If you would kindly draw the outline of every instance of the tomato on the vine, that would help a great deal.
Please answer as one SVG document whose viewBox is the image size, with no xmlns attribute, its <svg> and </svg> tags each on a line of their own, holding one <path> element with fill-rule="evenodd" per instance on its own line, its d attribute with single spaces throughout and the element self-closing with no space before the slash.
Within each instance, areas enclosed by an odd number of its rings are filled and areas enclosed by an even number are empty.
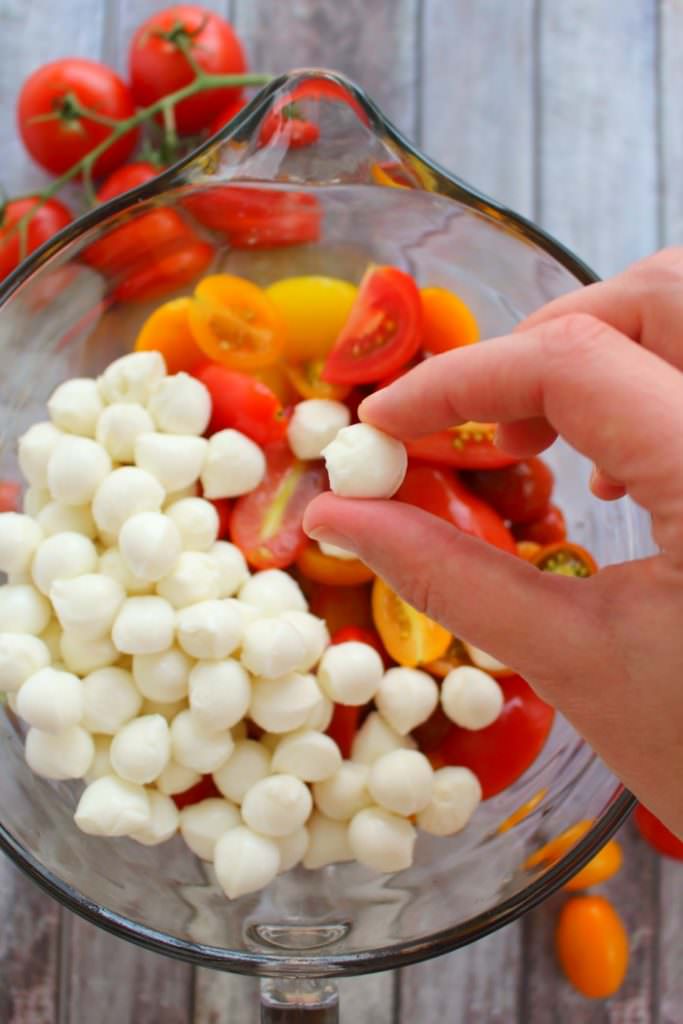
<svg viewBox="0 0 683 1024">
<path fill-rule="evenodd" d="M 40 203 L 38 196 L 21 199 L 11 200 L 0 210 L 0 281 L 17 267 L 21 260 L 21 246 L 19 232 L 16 227 L 17 223 Z M 26 254 L 27 256 L 73 220 L 70 211 L 58 200 L 50 199 L 37 209 L 28 222 L 26 237 Z"/>
<path fill-rule="evenodd" d="M 322 212 L 316 197 L 304 192 L 277 191 L 268 189 L 225 184 L 211 186 L 184 197 L 183 204 L 201 224 L 226 236 L 231 246 L 237 249 L 268 249 L 302 244 L 319 240 Z"/>
<path fill-rule="evenodd" d="M 550 504 L 542 516 L 528 523 L 513 526 L 513 534 L 519 542 L 530 542 L 541 546 L 555 543 L 566 539 L 567 533 L 566 521 L 563 512 L 558 506 Z"/>
<path fill-rule="evenodd" d="M 217 134 L 224 127 L 246 106 L 247 100 L 242 96 L 238 96 L 225 106 L 225 108 L 216 115 L 211 122 L 206 133 L 210 136 Z"/>
<path fill-rule="evenodd" d="M 97 199 L 101 202 L 105 202 L 152 180 L 161 173 L 162 169 L 148 162 L 140 161 L 125 164 L 114 171 L 106 179 L 99 188 L 97 192 Z"/>
<path fill-rule="evenodd" d="M 212 400 L 212 414 L 208 434 L 229 428 L 235 429 L 249 437 L 261 446 L 283 440 L 286 433 L 287 422 L 281 403 L 273 391 L 258 379 L 220 365 L 206 363 L 194 373 L 208 390 Z"/>
<path fill-rule="evenodd" d="M 538 519 L 547 511 L 554 484 L 554 477 L 552 472 L 542 460 L 536 457 L 532 457 L 520 461 L 511 466 L 493 470 L 484 470 L 468 473 L 464 480 L 467 485 L 497 511 L 504 518 L 516 524 L 525 524 Z"/>
<path fill-rule="evenodd" d="M 677 838 L 656 816 L 640 803 L 634 813 L 634 821 L 639 831 L 643 837 L 655 850 L 664 855 L 677 860 L 683 860 L 683 841 Z"/>
<path fill-rule="evenodd" d="M 494 443 L 496 424 L 468 421 L 468 422 L 407 442 L 406 446 L 409 457 L 422 461 L 451 466 L 458 469 L 495 469 L 512 465 L 519 460 L 497 448 Z"/>
</svg>

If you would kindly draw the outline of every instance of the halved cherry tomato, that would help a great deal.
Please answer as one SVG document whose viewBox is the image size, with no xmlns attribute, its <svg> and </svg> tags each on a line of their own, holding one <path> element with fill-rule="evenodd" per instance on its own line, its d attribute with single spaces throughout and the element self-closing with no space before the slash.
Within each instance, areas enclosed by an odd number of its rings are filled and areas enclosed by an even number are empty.
<svg viewBox="0 0 683 1024">
<path fill-rule="evenodd" d="M 191 236 L 184 242 L 177 242 L 173 251 L 164 254 L 146 268 L 126 278 L 115 290 L 115 297 L 122 302 L 135 300 L 139 301 L 162 297 L 182 287 L 190 284 L 206 271 L 214 255 L 214 247 Z"/>
<path fill-rule="evenodd" d="M 328 481 L 322 464 L 314 462 L 304 463 L 294 459 L 286 443 L 270 444 L 264 449 L 267 465 L 265 478 L 255 490 L 237 499 L 234 505 L 231 524 L 232 539 L 241 549 L 250 564 L 258 569 L 286 567 L 294 563 L 308 540 L 302 526 L 304 512 L 310 501 L 325 490 Z"/>
<path fill-rule="evenodd" d="M 191 373 L 206 361 L 206 357 L 197 346 L 189 325 L 189 312 L 191 300 L 185 296 L 165 303 L 155 309 L 142 326 L 135 343 L 135 349 L 139 351 L 158 350 L 164 356 L 169 374 L 175 374 L 181 371 Z"/>
<path fill-rule="evenodd" d="M 277 191 L 268 189 L 218 184 L 184 197 L 183 203 L 198 221 L 210 229 L 226 235 L 233 249 L 266 249 L 318 241 L 323 213 L 315 196 L 302 192 Z"/>
<path fill-rule="evenodd" d="M 433 661 L 441 656 L 448 648 L 451 641 L 451 634 L 443 627 L 415 609 L 404 601 L 380 578 L 376 578 L 373 585 L 372 598 L 373 617 L 376 628 L 389 655 L 402 666 L 412 667 Z"/>
<path fill-rule="evenodd" d="M 284 358 L 294 363 L 320 359 L 330 351 L 349 316 L 358 292 L 357 286 L 341 279 L 319 275 L 309 275 L 280 279 L 264 290 L 280 313 L 285 328 Z"/>
<path fill-rule="evenodd" d="M 554 482 L 554 477 L 551 471 L 541 459 L 533 457 L 519 461 L 515 464 L 501 469 L 469 472 L 464 478 L 465 483 L 477 494 L 491 505 L 503 518 L 515 523 L 527 523 L 536 520 L 547 511 Z"/>
<path fill-rule="evenodd" d="M 494 440 L 496 424 L 490 423 L 480 423 L 471 421 L 406 443 L 407 450 L 410 457 L 423 461 L 436 463 L 462 469 L 496 469 L 514 464 L 518 460 L 495 447 Z"/>
<path fill-rule="evenodd" d="M 656 816 L 640 803 L 634 812 L 634 821 L 644 839 L 656 850 L 661 854 L 674 859 L 683 861 L 683 842 L 674 835 Z"/>
<path fill-rule="evenodd" d="M 205 364 L 193 374 L 208 389 L 212 403 L 212 415 L 208 430 L 209 435 L 228 428 L 236 429 L 262 446 L 284 440 L 287 424 L 281 403 L 273 391 L 256 378 L 214 363 Z"/>
<path fill-rule="evenodd" d="M 333 645 L 353 641 L 367 644 L 375 648 L 382 658 L 386 668 L 390 666 L 391 661 L 384 647 L 378 634 L 372 629 L 356 626 L 343 626 L 332 634 L 330 643 Z"/>
<path fill-rule="evenodd" d="M 446 764 L 469 767 L 478 778 L 482 786 L 484 800 L 494 796 L 510 786 L 531 766 L 540 753 L 552 728 L 555 711 L 538 697 L 527 683 L 519 676 L 514 675 L 499 680 L 504 696 L 504 704 L 500 716 L 493 724 L 475 732 L 454 725 L 438 752 Z"/>
<path fill-rule="evenodd" d="M 419 292 L 412 276 L 395 267 L 385 266 L 370 268 L 363 277 L 356 300 L 347 321 L 326 361 L 322 376 L 328 382 L 346 384 L 373 383 L 394 372 L 410 360 L 419 348 L 422 316 Z"/>
<path fill-rule="evenodd" d="M 550 865 L 557 862 L 586 835 L 592 826 L 592 820 L 585 819 L 576 823 L 546 843 L 527 857 L 524 863 L 524 868 L 529 869 L 542 865 Z"/>
<path fill-rule="evenodd" d="M 99 202 L 103 203 L 152 180 L 161 173 L 161 169 L 148 162 L 140 161 L 126 164 L 118 168 L 109 175 L 97 191 L 97 198 Z"/>
<path fill-rule="evenodd" d="M 499 825 L 497 831 L 500 833 L 505 833 L 527 818 L 536 808 L 540 804 L 547 794 L 547 788 L 542 788 L 511 814 Z"/>
<path fill-rule="evenodd" d="M 322 379 L 321 375 L 324 368 L 324 360 L 310 360 L 300 364 L 286 367 L 286 372 L 290 381 L 300 397 L 306 399 L 320 398 L 339 401 L 343 401 L 351 392 L 351 385 L 332 384 Z"/>
<path fill-rule="evenodd" d="M 21 488 L 18 483 L 11 481 L 4 480 L 0 482 L 0 512 L 17 511 L 20 506 L 20 500 Z"/>
<path fill-rule="evenodd" d="M 605 898 L 597 896 L 583 896 L 570 899 L 561 910 L 555 934 L 556 953 L 563 971 L 574 987 L 586 997 L 604 999 L 614 994 L 623 982 L 628 968 L 629 948 L 628 937 L 622 921 L 612 906 Z"/>
<path fill-rule="evenodd" d="M 218 540 L 229 540 L 230 536 L 230 529 L 233 503 L 231 499 L 225 498 L 220 499 L 210 499 L 218 514 L 219 523 L 218 536 Z"/>
<path fill-rule="evenodd" d="M 467 305 L 455 293 L 440 287 L 421 288 L 423 324 L 422 333 L 422 349 L 431 354 L 440 354 L 452 349 L 476 343 L 480 336 L 479 327 L 475 317 Z"/>
<path fill-rule="evenodd" d="M 312 580 L 319 583 L 336 586 L 357 586 L 371 581 L 374 577 L 374 573 L 359 559 L 350 560 L 337 558 L 324 554 L 316 542 L 311 542 L 303 548 L 296 561 L 297 567 L 302 574 Z"/>
<path fill-rule="evenodd" d="M 172 798 L 180 811 L 183 808 L 200 802 L 209 798 L 220 797 L 221 795 L 215 784 L 211 775 L 205 775 L 193 786 L 181 793 L 175 794 Z"/>
<path fill-rule="evenodd" d="M 341 84 L 319 77 L 321 78 L 310 78 L 301 82 L 278 97 L 276 104 L 279 108 L 298 101 L 317 102 L 322 101 L 346 105 L 364 125 L 368 125 L 368 117 L 363 107 L 350 90 Z"/>
<path fill-rule="evenodd" d="M 366 585 L 354 587 L 336 587 L 320 584 L 315 584 L 302 577 L 301 584 L 308 598 L 311 612 L 326 621 L 330 634 L 334 634 L 343 627 L 352 626 L 368 628 L 373 624 L 371 608 L 370 587 Z"/>
<path fill-rule="evenodd" d="M 513 529 L 514 536 L 520 541 L 534 542 L 539 545 L 547 545 L 565 540 L 567 535 L 567 530 L 564 516 L 560 508 L 551 504 L 541 517 L 523 525 L 516 525 Z"/>
<path fill-rule="evenodd" d="M 426 671 L 439 678 L 444 678 L 453 669 L 465 665 L 471 665 L 472 663 L 465 646 L 462 641 L 453 636 L 447 650 L 438 658 L 421 666 Z"/>
<path fill-rule="evenodd" d="M 579 545 L 566 541 L 561 541 L 556 543 L 542 547 L 532 560 L 533 564 L 543 571 L 574 577 L 585 578 L 597 572 L 598 566 L 590 553 L 584 548 Z"/>
<path fill-rule="evenodd" d="M 361 707 L 335 704 L 332 719 L 326 731 L 329 736 L 336 742 L 343 758 L 348 759 L 351 754 L 352 743 L 358 728 Z"/>
<path fill-rule="evenodd" d="M 533 561 L 533 560 L 541 550 L 542 545 L 532 541 L 523 540 L 517 542 L 516 547 L 518 556 L 528 561 Z"/>
<path fill-rule="evenodd" d="M 623 860 L 621 845 L 614 839 L 610 839 L 592 859 L 565 884 L 564 889 L 568 891 L 578 891 L 606 881 L 620 870 Z M 556 863 L 588 833 L 593 823 L 589 820 L 584 820 L 573 826 L 547 843 L 526 860 L 525 867 L 530 868 L 542 865 L 550 866 Z"/>
<path fill-rule="evenodd" d="M 409 465 L 404 481 L 395 495 L 395 500 L 419 507 L 445 520 L 465 532 L 512 553 L 517 552 L 514 539 L 499 514 L 485 502 L 469 491 L 449 469 L 423 465 Z"/>
<path fill-rule="evenodd" d="M 289 378 L 286 366 L 279 361 L 266 367 L 250 371 L 249 375 L 254 377 L 268 387 L 279 399 L 283 406 L 289 406 L 295 404 L 300 397 Z"/>
<path fill-rule="evenodd" d="M 197 285 L 189 312 L 190 326 L 198 345 L 206 355 L 217 362 L 238 370 L 256 369 L 274 363 L 281 352 L 284 339 L 284 328 L 278 311 L 262 289 L 243 278 L 226 274 L 207 276 Z"/>
<path fill-rule="evenodd" d="M 290 102 L 281 107 L 275 108 L 268 112 L 262 123 L 259 135 L 259 142 L 264 145 L 272 141 L 281 142 L 288 148 L 294 149 L 306 147 L 318 141 L 320 134 L 319 125 L 314 121 L 303 118 L 299 113 L 295 105 Z"/>
</svg>

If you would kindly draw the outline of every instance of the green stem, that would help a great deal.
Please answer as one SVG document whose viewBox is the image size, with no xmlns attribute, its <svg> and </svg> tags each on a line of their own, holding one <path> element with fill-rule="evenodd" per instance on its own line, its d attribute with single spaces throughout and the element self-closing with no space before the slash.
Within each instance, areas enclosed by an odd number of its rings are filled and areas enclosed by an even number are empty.
<svg viewBox="0 0 683 1024">
<path fill-rule="evenodd" d="M 163 106 L 164 140 L 164 154 L 167 159 L 173 162 L 177 153 L 178 139 L 174 104 L 170 103 Z"/>
</svg>

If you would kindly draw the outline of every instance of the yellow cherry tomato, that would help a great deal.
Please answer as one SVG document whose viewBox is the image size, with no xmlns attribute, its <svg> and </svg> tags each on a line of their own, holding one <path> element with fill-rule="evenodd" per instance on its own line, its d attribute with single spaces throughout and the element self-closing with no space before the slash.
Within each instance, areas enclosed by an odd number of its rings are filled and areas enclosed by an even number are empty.
<svg viewBox="0 0 683 1024">
<path fill-rule="evenodd" d="M 155 350 L 161 352 L 165 359 L 169 374 L 175 374 L 181 371 L 190 372 L 207 359 L 197 345 L 190 328 L 189 315 L 191 300 L 185 296 L 160 305 L 145 321 L 137 337 L 135 344 L 135 351 L 144 351 Z"/>
<path fill-rule="evenodd" d="M 312 275 L 288 278 L 275 282 L 266 289 L 266 294 L 279 311 L 285 326 L 284 356 L 288 360 L 295 363 L 323 358 L 332 347 L 347 319 L 357 294 L 357 287 L 346 281 L 330 277 Z"/>
<path fill-rule="evenodd" d="M 432 354 L 438 354 L 479 341 L 479 329 L 476 319 L 467 305 L 456 295 L 447 289 L 438 287 L 421 288 L 422 312 L 422 348 Z"/>
<path fill-rule="evenodd" d="M 209 358 L 237 370 L 249 372 L 273 364 L 281 354 L 284 338 L 284 327 L 278 310 L 263 290 L 243 278 L 225 274 L 207 276 L 197 285 L 189 311 L 190 328 L 198 346 Z"/>
<path fill-rule="evenodd" d="M 290 381 L 285 364 L 278 362 L 271 365 L 251 371 L 249 375 L 258 379 L 268 387 L 276 394 L 283 406 L 291 405 L 299 400 L 299 395 Z"/>
<path fill-rule="evenodd" d="M 342 401 L 351 393 L 351 386 L 331 383 L 322 379 L 321 374 L 325 364 L 325 360 L 309 360 L 299 364 L 287 366 L 286 371 L 289 381 L 300 397 L 304 399 L 324 399 Z"/>
<path fill-rule="evenodd" d="M 568 891 L 580 891 L 605 882 L 619 871 L 623 862 L 623 855 L 621 846 L 617 840 L 613 839 L 608 841 L 594 857 L 575 875 L 565 884 L 564 889 Z"/>
<path fill-rule="evenodd" d="M 547 789 L 543 788 L 535 794 L 508 817 L 498 826 L 498 833 L 505 833 L 514 827 L 526 818 L 541 802 L 547 794 Z"/>
<path fill-rule="evenodd" d="M 606 998 L 614 994 L 620 987 L 626 975 L 629 956 L 628 938 L 623 922 L 612 906 L 605 898 L 597 896 L 583 896 L 570 899 L 560 913 L 555 935 L 555 943 L 558 960 L 567 978 L 578 991 L 590 998 Z"/>
<path fill-rule="evenodd" d="M 296 565 L 300 572 L 309 579 L 318 583 L 334 586 L 357 586 L 371 581 L 374 577 L 374 573 L 359 559 L 342 559 L 327 555 L 322 551 L 317 543 L 312 542 L 303 549 L 297 560 Z"/>
<path fill-rule="evenodd" d="M 389 655 L 402 666 L 411 667 L 434 661 L 439 658 L 447 651 L 452 639 L 451 634 L 443 627 L 415 609 L 404 601 L 380 578 L 376 578 L 373 586 L 372 599 L 372 609 L 375 626 Z"/>
</svg>

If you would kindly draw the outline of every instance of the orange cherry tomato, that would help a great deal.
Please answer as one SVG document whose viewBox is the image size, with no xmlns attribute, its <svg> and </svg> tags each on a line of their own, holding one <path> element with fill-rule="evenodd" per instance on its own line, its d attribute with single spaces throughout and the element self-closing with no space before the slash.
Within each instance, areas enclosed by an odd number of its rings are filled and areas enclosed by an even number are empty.
<svg viewBox="0 0 683 1024">
<path fill-rule="evenodd" d="M 304 399 L 325 399 L 343 401 L 351 392 L 351 385 L 333 384 L 323 380 L 321 375 L 324 367 L 324 360 L 311 360 L 292 366 L 286 366 L 286 373 L 292 385 L 300 397 Z"/>
<path fill-rule="evenodd" d="M 431 354 L 438 354 L 477 342 L 480 336 L 479 327 L 475 317 L 467 305 L 454 293 L 442 287 L 422 288 L 420 292 L 422 303 L 423 324 L 422 333 L 422 349 Z"/>
<path fill-rule="evenodd" d="M 518 556 L 528 561 L 532 561 L 540 551 L 542 546 L 534 541 L 521 540 L 523 541 L 518 541 L 516 547 Z"/>
<path fill-rule="evenodd" d="M 196 344 L 189 323 L 189 311 L 192 301 L 185 296 L 162 304 L 145 321 L 135 342 L 135 350 L 140 351 L 157 350 L 164 356 L 169 374 L 173 374 L 183 371 L 190 373 L 197 369 L 205 360 L 205 356 Z"/>
<path fill-rule="evenodd" d="M 542 788 L 501 823 L 498 827 L 498 833 L 504 833 L 512 829 L 531 814 L 547 795 L 547 788 Z"/>
<path fill-rule="evenodd" d="M 573 986 L 584 995 L 590 998 L 606 998 L 617 992 L 623 982 L 627 972 L 629 953 L 628 937 L 623 922 L 612 906 L 605 898 L 598 896 L 581 896 L 569 899 L 560 913 L 555 935 L 555 942 L 557 957 L 564 973 Z"/>
<path fill-rule="evenodd" d="M 527 869 L 539 866 L 544 864 L 549 865 L 557 862 L 575 845 L 586 835 L 592 825 L 591 820 L 584 820 L 577 823 L 545 844 L 527 858 L 524 865 Z"/>
<path fill-rule="evenodd" d="M 677 838 L 655 815 L 639 803 L 634 814 L 634 821 L 643 838 L 659 853 L 674 859 L 683 861 L 683 841 Z"/>
<path fill-rule="evenodd" d="M 324 554 L 316 542 L 311 542 L 303 549 L 298 558 L 296 564 L 299 571 L 313 581 L 324 584 L 336 586 L 355 586 L 369 582 L 374 578 L 374 573 L 359 559 L 350 560 L 337 558 Z"/>
<path fill-rule="evenodd" d="M 590 553 L 584 548 L 579 545 L 566 541 L 561 541 L 543 547 L 532 560 L 533 564 L 543 571 L 574 577 L 585 578 L 597 572 L 598 566 Z"/>
<path fill-rule="evenodd" d="M 451 634 L 442 626 L 421 613 L 405 602 L 381 579 L 377 578 L 373 584 L 372 599 L 373 618 L 376 628 L 389 655 L 402 666 L 412 667 L 433 661 L 443 655 L 451 643 Z"/>
<path fill-rule="evenodd" d="M 207 276 L 197 285 L 189 312 L 190 327 L 200 349 L 213 360 L 237 370 L 248 371 L 267 366 L 275 362 L 282 349 L 284 341 L 284 331 L 278 310 L 262 289 L 243 278 L 225 274 Z"/>
<path fill-rule="evenodd" d="M 372 619 L 370 595 L 370 589 L 367 585 L 354 587 L 336 587 L 320 584 L 315 584 L 302 578 L 301 582 L 307 595 L 312 613 L 325 620 L 331 635 L 335 634 L 343 627 L 355 626 L 364 628 L 372 627 Z"/>
<path fill-rule="evenodd" d="M 616 874 L 621 868 L 623 861 L 623 855 L 621 846 L 616 839 L 610 839 L 601 849 L 586 865 L 565 884 L 564 889 L 568 891 L 580 891 L 603 883 Z"/>
</svg>

